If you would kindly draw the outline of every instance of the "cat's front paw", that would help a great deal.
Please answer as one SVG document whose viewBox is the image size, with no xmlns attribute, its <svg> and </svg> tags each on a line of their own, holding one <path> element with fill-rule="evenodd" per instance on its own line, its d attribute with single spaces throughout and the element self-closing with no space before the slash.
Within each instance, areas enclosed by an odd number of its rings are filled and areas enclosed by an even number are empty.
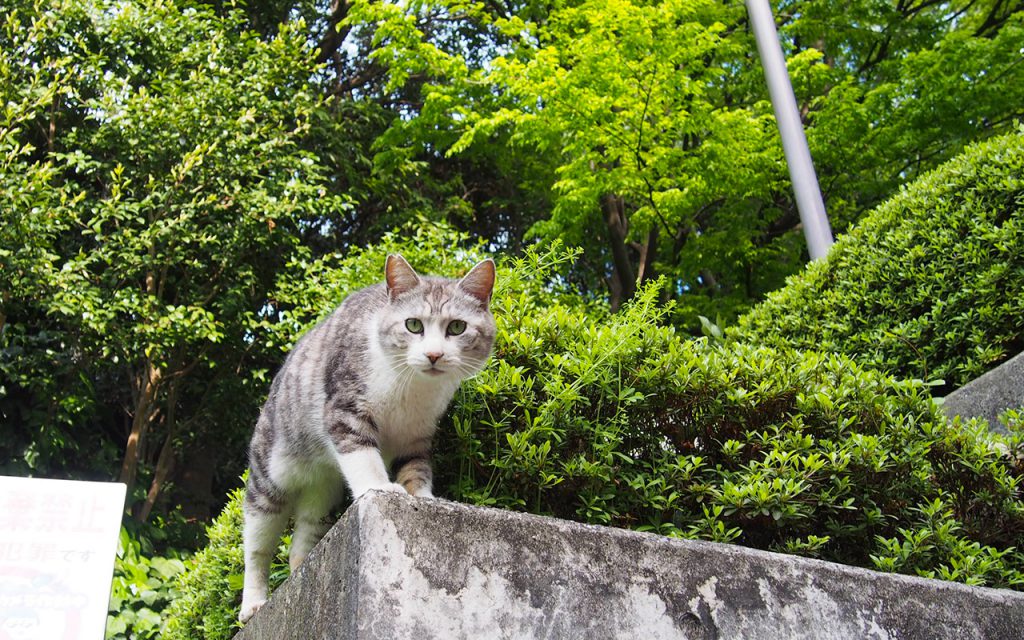
<svg viewBox="0 0 1024 640">
<path fill-rule="evenodd" d="M 377 490 L 389 492 L 405 494 L 408 495 L 406 488 L 402 485 L 397 483 L 388 483 L 376 488 Z"/>
<path fill-rule="evenodd" d="M 354 493 L 353 498 L 358 499 L 370 491 L 378 491 L 404 494 L 408 495 L 407 490 L 400 484 L 390 482 L 364 488 L 361 491 Z"/>
<path fill-rule="evenodd" d="M 250 620 L 255 614 L 266 602 L 266 600 L 260 600 L 260 601 L 248 603 L 243 601 L 239 616 L 239 621 L 244 624 Z"/>
</svg>

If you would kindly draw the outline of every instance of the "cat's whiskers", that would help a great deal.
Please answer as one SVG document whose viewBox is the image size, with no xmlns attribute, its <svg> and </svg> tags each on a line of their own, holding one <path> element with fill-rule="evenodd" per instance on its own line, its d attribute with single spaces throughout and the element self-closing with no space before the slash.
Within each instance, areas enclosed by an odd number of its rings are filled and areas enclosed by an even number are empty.
<svg viewBox="0 0 1024 640">
<path fill-rule="evenodd" d="M 401 398 L 405 398 L 409 388 L 415 375 L 415 372 L 413 368 L 407 366 L 402 373 L 400 373 L 396 381 L 396 397 Z"/>
<path fill-rule="evenodd" d="M 402 358 L 389 358 L 386 362 L 389 368 L 390 372 L 398 376 L 399 376 L 411 368 L 407 364 Z"/>
<path fill-rule="evenodd" d="M 459 362 L 455 370 L 455 371 L 463 381 L 477 377 L 483 371 L 486 360 L 481 361 L 465 361 Z"/>
<path fill-rule="evenodd" d="M 391 388 L 392 392 L 398 395 L 403 395 L 413 375 L 413 370 L 403 358 L 397 357 L 388 357 L 385 361 L 392 379 Z"/>
</svg>

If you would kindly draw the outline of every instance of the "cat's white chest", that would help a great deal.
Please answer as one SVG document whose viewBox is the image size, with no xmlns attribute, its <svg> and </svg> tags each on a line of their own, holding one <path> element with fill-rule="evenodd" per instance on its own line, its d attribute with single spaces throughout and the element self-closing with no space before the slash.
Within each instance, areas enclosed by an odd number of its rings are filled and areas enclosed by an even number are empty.
<svg viewBox="0 0 1024 640">
<path fill-rule="evenodd" d="M 397 434 L 407 432 L 411 434 L 434 428 L 449 403 L 453 390 L 450 385 L 421 384 L 408 386 L 403 389 L 395 389 L 371 400 L 374 416 L 381 430 Z"/>
<path fill-rule="evenodd" d="M 409 446 L 432 436 L 458 385 L 459 380 L 421 378 L 411 380 L 389 375 L 376 375 L 368 394 L 370 412 L 378 428 L 382 453 L 387 457 L 406 450 Z"/>
</svg>

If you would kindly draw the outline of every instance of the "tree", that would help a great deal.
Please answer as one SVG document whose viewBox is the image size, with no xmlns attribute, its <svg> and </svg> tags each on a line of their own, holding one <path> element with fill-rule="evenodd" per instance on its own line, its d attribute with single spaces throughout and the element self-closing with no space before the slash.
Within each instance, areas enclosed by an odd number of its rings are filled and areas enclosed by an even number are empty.
<svg viewBox="0 0 1024 640">
<path fill-rule="evenodd" d="M 39 460 L 16 461 L 24 450 L 43 447 L 60 456 L 67 442 L 103 440 L 103 450 L 121 449 L 119 479 L 133 488 L 145 468 L 150 491 L 131 494 L 137 516 L 145 520 L 189 444 L 211 451 L 212 443 L 243 438 L 252 422 L 264 371 L 278 356 L 260 340 L 278 272 L 301 248 L 301 233 L 347 203 L 328 192 L 322 166 L 302 147 L 321 102 L 310 76 L 312 64 L 300 24 L 285 26 L 267 40 L 242 27 L 243 17 L 235 11 L 219 18 L 210 11 L 160 2 L 114 3 L 99 0 L 56 7 L 22 2 L 4 24 L 4 85 L 10 105 L 0 129 L 8 160 L 1 179 L 12 195 L 3 211 L 5 232 L 3 282 L 5 403 L 4 420 L 15 427 L 16 439 L 6 446 L 6 463 L 39 470 Z M 26 349 L 46 345 L 46 357 L 22 357 Z M 79 444 L 79 455 L 91 456 L 91 447 Z M 200 463 L 215 469 L 217 455 Z M 231 394 L 242 401 L 225 405 Z"/>
<path fill-rule="evenodd" d="M 730 76 L 723 62 L 737 57 L 736 44 L 725 23 L 735 23 L 736 13 L 713 3 L 671 2 L 650 6 L 601 0 L 562 10 L 536 33 L 542 45 L 527 61 L 500 58 L 488 78 L 513 96 L 517 106 L 475 123 L 451 149 L 455 152 L 475 139 L 478 127 L 484 132 L 506 123 L 516 128 L 515 142 L 535 148 L 550 149 L 559 159 L 554 187 L 557 197 L 550 218 L 533 226 L 532 233 L 547 240 L 562 238 L 598 255 L 588 266 L 606 283 L 614 310 L 659 271 L 678 278 L 682 287 L 710 280 L 713 262 L 736 260 L 736 255 L 704 256 L 689 283 L 678 266 L 688 245 L 705 242 L 708 215 L 725 207 L 742 216 L 744 198 L 769 197 L 771 184 L 778 182 L 780 165 L 771 135 L 772 122 L 766 111 L 725 106 Z M 739 249 L 749 242 L 743 229 L 757 229 L 757 224 L 745 216 L 730 228 L 733 245 Z"/>
<path fill-rule="evenodd" d="M 407 157 L 513 157 L 539 178 L 520 181 L 524 200 L 551 201 L 550 211 L 535 215 L 526 236 L 547 241 L 556 238 L 586 248 L 572 277 L 586 289 L 619 303 L 655 272 L 673 279 L 664 296 L 678 300 L 676 321 L 693 328 L 696 314 L 733 316 L 778 286 L 807 259 L 745 12 L 738 3 L 686 2 L 637 2 L 594 0 L 538 10 L 534 5 L 503 11 L 486 4 L 472 11 L 440 0 L 405 11 L 397 7 L 366 9 L 350 18 L 378 24 L 375 56 L 398 84 L 417 74 L 427 77 L 421 110 L 395 122 L 384 138 Z M 778 10 L 783 41 L 833 225 L 839 232 L 909 179 L 956 153 L 967 142 L 1005 130 L 1020 113 L 1024 70 L 1019 63 L 1021 8 L 1011 3 L 888 3 L 844 4 L 808 1 L 783 4 Z M 482 65 L 433 40 L 420 17 L 433 14 L 480 24 L 492 34 L 491 59 Z"/>
</svg>

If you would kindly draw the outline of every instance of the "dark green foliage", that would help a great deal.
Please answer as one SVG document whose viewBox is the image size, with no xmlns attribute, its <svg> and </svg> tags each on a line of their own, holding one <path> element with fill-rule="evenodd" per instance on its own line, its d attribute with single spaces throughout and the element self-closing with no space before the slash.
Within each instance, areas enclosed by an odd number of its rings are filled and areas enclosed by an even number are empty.
<svg viewBox="0 0 1024 640">
<path fill-rule="evenodd" d="M 620 315 L 553 293 L 551 284 L 573 255 L 554 249 L 532 253 L 499 269 L 499 288 L 493 301 L 500 328 L 494 357 L 485 372 L 465 383 L 440 431 L 435 463 L 438 495 L 457 500 L 684 537 L 735 543 L 882 569 L 1016 589 L 1024 588 L 1024 553 L 1017 547 L 1024 533 L 1024 501 L 1022 495 L 1024 431 L 1000 440 L 989 440 L 984 424 L 950 425 L 942 418 L 922 383 L 894 379 L 840 356 L 684 339 L 661 323 L 667 311 L 656 304 L 657 288 L 647 286 Z M 238 584 L 222 581 L 240 569 L 237 495 L 211 534 L 218 542 L 200 556 L 180 589 L 184 595 L 175 611 L 218 611 L 224 625 L 237 613 Z M 180 612 L 168 625 L 183 637 L 200 623 Z"/>
<path fill-rule="evenodd" d="M 811 266 L 741 319 L 732 336 L 757 344 L 809 348 L 842 353 L 901 377 L 944 382 L 940 390 L 953 390 L 1024 349 L 1024 127 L 1015 132 L 980 144 L 918 180 L 872 212 L 835 244 L 826 260 Z"/>
<path fill-rule="evenodd" d="M 290 23 L 265 40 L 244 29 L 244 17 L 237 9 L 218 16 L 211 10 L 168 2 L 37 2 L 18 0 L 0 21 L 0 102 L 0 200 L 0 416 L 5 428 L 0 448 L 0 469 L 7 473 L 119 479 L 129 485 L 129 502 L 137 519 L 144 520 L 187 474 L 194 479 L 187 502 L 200 504 L 218 479 L 221 495 L 240 473 L 245 436 L 264 390 L 262 376 L 276 359 L 258 336 L 277 275 L 303 248 L 299 235 L 348 202 L 327 190 L 326 171 L 304 147 L 323 102 L 310 78 L 312 62 L 301 23 Z M 213 458 L 196 462 L 184 452 L 199 449 Z"/>
<path fill-rule="evenodd" d="M 972 579 L 998 586 L 1024 586 L 1024 556 L 1011 550 L 1024 534 L 1024 504 L 1020 491 L 1022 470 L 1008 452 L 1022 447 L 1020 435 L 999 446 L 984 437 L 984 425 L 948 425 L 938 412 L 923 384 L 895 379 L 862 367 L 842 356 L 683 340 L 658 323 L 665 311 L 654 304 L 656 291 L 648 289 L 625 312 L 600 323 L 565 307 L 522 308 L 514 298 L 499 298 L 499 340 L 493 365 L 465 386 L 442 434 L 440 470 L 449 495 L 458 500 L 689 537 L 733 542 L 753 547 L 806 554 L 851 564 Z M 947 529 L 947 547 L 939 547 L 917 564 L 886 566 L 887 543 L 938 501 L 946 505 L 938 518 Z M 957 571 L 966 548 L 1001 559 L 990 572 Z"/>
</svg>

